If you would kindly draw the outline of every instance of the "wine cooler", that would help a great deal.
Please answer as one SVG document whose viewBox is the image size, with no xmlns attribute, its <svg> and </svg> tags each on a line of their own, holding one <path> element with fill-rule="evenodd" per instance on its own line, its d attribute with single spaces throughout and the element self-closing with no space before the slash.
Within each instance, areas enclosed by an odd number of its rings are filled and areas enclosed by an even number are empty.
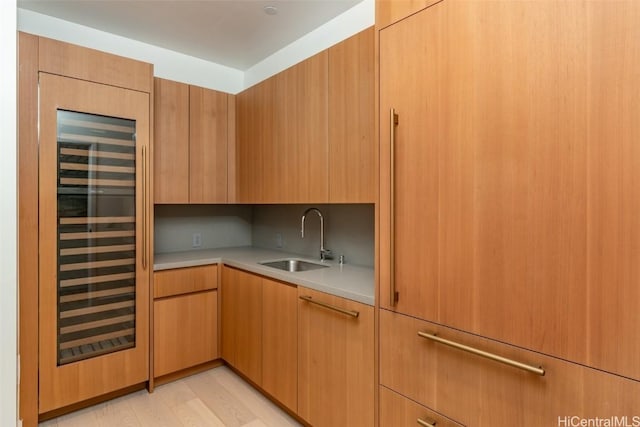
<svg viewBox="0 0 640 427">
<path fill-rule="evenodd" d="M 148 380 L 148 313 L 149 283 L 147 229 L 147 150 L 149 135 L 149 94 L 42 73 L 40 77 L 40 259 L 40 413 L 45 412 L 141 383 Z"/>
</svg>

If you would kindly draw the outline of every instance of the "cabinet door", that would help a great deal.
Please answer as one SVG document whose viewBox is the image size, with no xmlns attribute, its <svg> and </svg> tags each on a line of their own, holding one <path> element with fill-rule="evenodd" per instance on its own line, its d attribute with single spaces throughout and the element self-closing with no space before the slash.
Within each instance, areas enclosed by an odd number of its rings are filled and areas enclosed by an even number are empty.
<svg viewBox="0 0 640 427">
<path fill-rule="evenodd" d="M 219 358 L 217 342 L 217 291 L 207 291 L 156 300 L 154 304 L 154 376 L 157 377 L 184 369 Z"/>
<path fill-rule="evenodd" d="M 298 329 L 297 306 L 297 287 L 284 283 L 262 278 L 262 343 L 262 388 L 292 411 L 297 411 L 297 351 Z"/>
<path fill-rule="evenodd" d="M 39 412 L 43 413 L 146 381 L 149 377 L 148 367 L 149 289 L 148 201 L 147 197 L 149 132 L 149 97 L 146 93 L 40 73 L 40 136 L 39 161 L 39 256 L 32 254 L 39 269 Z"/>
<path fill-rule="evenodd" d="M 299 297 L 311 297 L 313 301 L 329 305 L 340 310 L 351 311 L 351 315 L 301 299 L 298 302 L 298 318 L 299 322 L 298 337 L 298 415 L 315 427 L 334 426 L 374 426 L 374 334 L 373 307 L 368 306 L 341 298 L 299 287 L 298 292 Z"/>
<path fill-rule="evenodd" d="M 227 112 L 228 94 L 195 86 L 189 86 L 189 101 L 190 105 L 189 114 L 189 127 L 190 131 L 189 140 L 189 195 L 189 203 L 227 203 L 227 154 L 228 116 Z"/>
<path fill-rule="evenodd" d="M 640 146 L 635 142 L 640 134 L 639 105 L 630 94 L 637 94 L 640 57 L 630 41 L 640 38 L 640 28 L 634 24 L 640 13 L 639 2 L 503 2 L 443 1 L 380 31 L 381 173 L 381 303 L 398 311 L 638 379 L 640 366 L 631 359 L 640 351 L 640 311 L 629 307 L 628 302 L 640 300 L 640 215 L 626 215 L 639 206 Z M 395 147 L 391 147 L 391 108 L 400 115 L 394 129 Z M 395 305 L 390 302 L 392 277 L 400 297 Z M 391 243 L 395 243 L 395 264 L 391 267 Z M 396 173 L 389 179 L 392 159 Z"/>
<path fill-rule="evenodd" d="M 640 382 L 515 347 L 385 310 L 380 310 L 380 380 L 381 384 L 464 424 L 476 426 L 501 426 L 505 425 L 532 426 L 559 425 L 559 417 L 602 418 L 627 416 L 630 423 L 640 405 Z M 418 332 L 427 332 L 438 337 L 535 367 L 543 367 L 544 377 L 421 337 Z"/>
<path fill-rule="evenodd" d="M 373 203 L 376 198 L 374 173 L 377 145 L 374 136 L 374 31 L 372 27 L 328 49 L 329 91 L 328 141 L 329 145 L 329 199 L 330 203 Z"/>
<path fill-rule="evenodd" d="M 261 385 L 262 373 L 262 279 L 258 276 L 225 266 L 223 270 L 221 289 L 222 331 L 222 358 L 245 375 L 256 384 Z"/>
<path fill-rule="evenodd" d="M 154 185 L 154 203 L 189 203 L 189 85 L 158 78 L 154 78 L 154 85 Z"/>
<path fill-rule="evenodd" d="M 411 426 L 419 425 L 425 427 L 441 426 L 448 427 L 460 427 L 460 424 L 409 399 L 383 386 L 380 386 L 380 427 L 388 427 Z"/>
<path fill-rule="evenodd" d="M 328 169 L 327 114 L 328 103 L 327 86 L 327 52 L 324 51 L 239 94 L 237 98 L 238 123 L 237 142 L 238 196 L 243 203 L 299 203 L 328 201 Z"/>
</svg>

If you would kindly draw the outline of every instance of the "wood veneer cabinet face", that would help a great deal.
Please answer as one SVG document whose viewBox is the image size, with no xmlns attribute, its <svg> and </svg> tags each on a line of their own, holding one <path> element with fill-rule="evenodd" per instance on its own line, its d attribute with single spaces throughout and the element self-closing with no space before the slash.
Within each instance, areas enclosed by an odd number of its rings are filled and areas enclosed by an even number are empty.
<svg viewBox="0 0 640 427">
<path fill-rule="evenodd" d="M 381 217 L 381 304 L 385 307 L 640 380 L 640 366 L 632 355 L 640 351 L 640 312 L 634 305 L 640 298 L 640 217 L 632 214 L 640 203 L 636 184 L 640 180 L 639 123 L 640 103 L 631 101 L 639 85 L 632 75 L 640 70 L 639 27 L 634 24 L 640 15 L 639 2 L 501 2 L 443 1 L 380 31 Z M 390 108 L 395 108 L 400 118 L 395 130 L 395 226 L 390 225 Z M 391 232 L 395 238 L 395 282 L 400 300 L 392 307 L 389 301 Z"/>
<path fill-rule="evenodd" d="M 617 416 L 635 416 L 640 405 L 640 382 L 635 381 L 565 361 L 518 348 L 385 310 L 380 310 L 380 381 L 382 385 L 463 424 L 473 426 L 503 426 L 512 425 L 527 426 L 558 425 L 558 417 L 603 418 Z M 540 376 L 417 336 L 419 332 L 435 333 L 439 337 L 536 367 L 543 367 L 546 375 Z M 382 399 L 384 421 L 384 393 Z"/>
<path fill-rule="evenodd" d="M 308 289 L 299 286 L 298 296 L 311 296 L 314 300 L 359 313 L 357 318 L 302 300 L 298 300 L 298 364 L 298 414 L 312 425 L 320 427 L 327 426 L 371 426 L 374 422 L 374 340 L 373 307 Z"/>
<path fill-rule="evenodd" d="M 154 203 L 189 203 L 189 85 L 164 79 L 154 78 L 155 91 L 154 96 L 154 136 L 155 140 L 154 153 Z"/>
<path fill-rule="evenodd" d="M 375 201 L 375 177 L 376 151 L 374 115 L 374 29 L 371 27 L 328 49 L 329 82 L 328 86 L 329 92 L 328 142 L 329 146 L 329 202 L 334 203 L 371 203 Z"/>
</svg>

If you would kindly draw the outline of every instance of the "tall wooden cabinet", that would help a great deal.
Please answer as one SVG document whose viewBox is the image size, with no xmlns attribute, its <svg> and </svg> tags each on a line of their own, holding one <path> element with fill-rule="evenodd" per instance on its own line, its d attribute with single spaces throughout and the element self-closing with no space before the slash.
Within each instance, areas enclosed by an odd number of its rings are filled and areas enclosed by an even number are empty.
<svg viewBox="0 0 640 427">
<path fill-rule="evenodd" d="M 233 137 L 234 133 L 229 131 L 229 127 L 234 127 L 233 119 L 235 112 L 229 115 L 229 109 L 235 108 L 233 95 L 165 79 L 155 78 L 155 122 L 154 177 L 154 202 L 158 204 L 169 203 L 177 204 L 198 203 L 228 203 L 229 185 L 233 186 L 234 178 L 228 179 L 228 168 L 229 136 Z"/>
<path fill-rule="evenodd" d="M 38 81 L 39 95 L 37 107 L 39 122 L 38 157 L 29 159 L 38 179 L 38 204 L 35 211 L 24 205 L 20 214 L 38 216 L 38 258 L 20 259 L 38 270 L 38 297 L 26 311 L 37 310 L 39 323 L 36 332 L 21 322 L 21 334 L 38 336 L 38 413 L 42 414 L 132 386 L 139 386 L 149 379 L 149 297 L 150 255 L 149 232 L 150 100 L 152 65 L 142 63 L 43 38 L 38 38 Z M 31 283 L 21 282 L 26 292 Z M 22 147 L 33 141 L 20 140 Z"/>
<path fill-rule="evenodd" d="M 632 214 L 640 203 L 636 185 L 640 178 L 639 114 L 639 73 L 640 5 L 635 1 L 605 2 L 488 2 L 443 0 L 379 30 L 381 178 L 380 307 L 640 381 L 640 365 L 635 357 L 640 347 L 640 268 L 640 217 Z M 556 393 L 554 386 L 540 387 L 539 393 Z M 640 393 L 630 400 L 640 408 Z M 389 2 L 381 0 L 381 12 L 390 7 Z M 586 399 L 596 392 L 584 386 Z M 551 371 L 543 381 L 554 382 Z M 471 425 L 484 425 L 481 419 L 476 419 Z M 386 17 L 379 27 L 390 23 Z"/>
</svg>

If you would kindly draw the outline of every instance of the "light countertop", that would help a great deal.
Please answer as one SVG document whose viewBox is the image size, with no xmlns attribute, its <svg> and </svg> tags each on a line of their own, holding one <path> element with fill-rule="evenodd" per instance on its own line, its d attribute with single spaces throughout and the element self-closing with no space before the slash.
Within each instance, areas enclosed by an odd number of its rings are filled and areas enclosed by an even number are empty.
<svg viewBox="0 0 640 427">
<path fill-rule="evenodd" d="M 341 265 L 335 260 L 321 262 L 329 267 L 309 271 L 289 272 L 270 267 L 264 266 L 258 263 L 291 258 L 299 259 L 317 263 L 321 261 L 304 256 L 272 250 L 249 247 L 237 247 L 235 248 L 226 248 L 167 253 L 156 253 L 154 261 L 154 271 L 210 264 L 223 264 L 275 279 L 345 298 L 373 306 L 374 302 L 374 270 L 370 268 L 355 266 L 347 264 Z"/>
</svg>

